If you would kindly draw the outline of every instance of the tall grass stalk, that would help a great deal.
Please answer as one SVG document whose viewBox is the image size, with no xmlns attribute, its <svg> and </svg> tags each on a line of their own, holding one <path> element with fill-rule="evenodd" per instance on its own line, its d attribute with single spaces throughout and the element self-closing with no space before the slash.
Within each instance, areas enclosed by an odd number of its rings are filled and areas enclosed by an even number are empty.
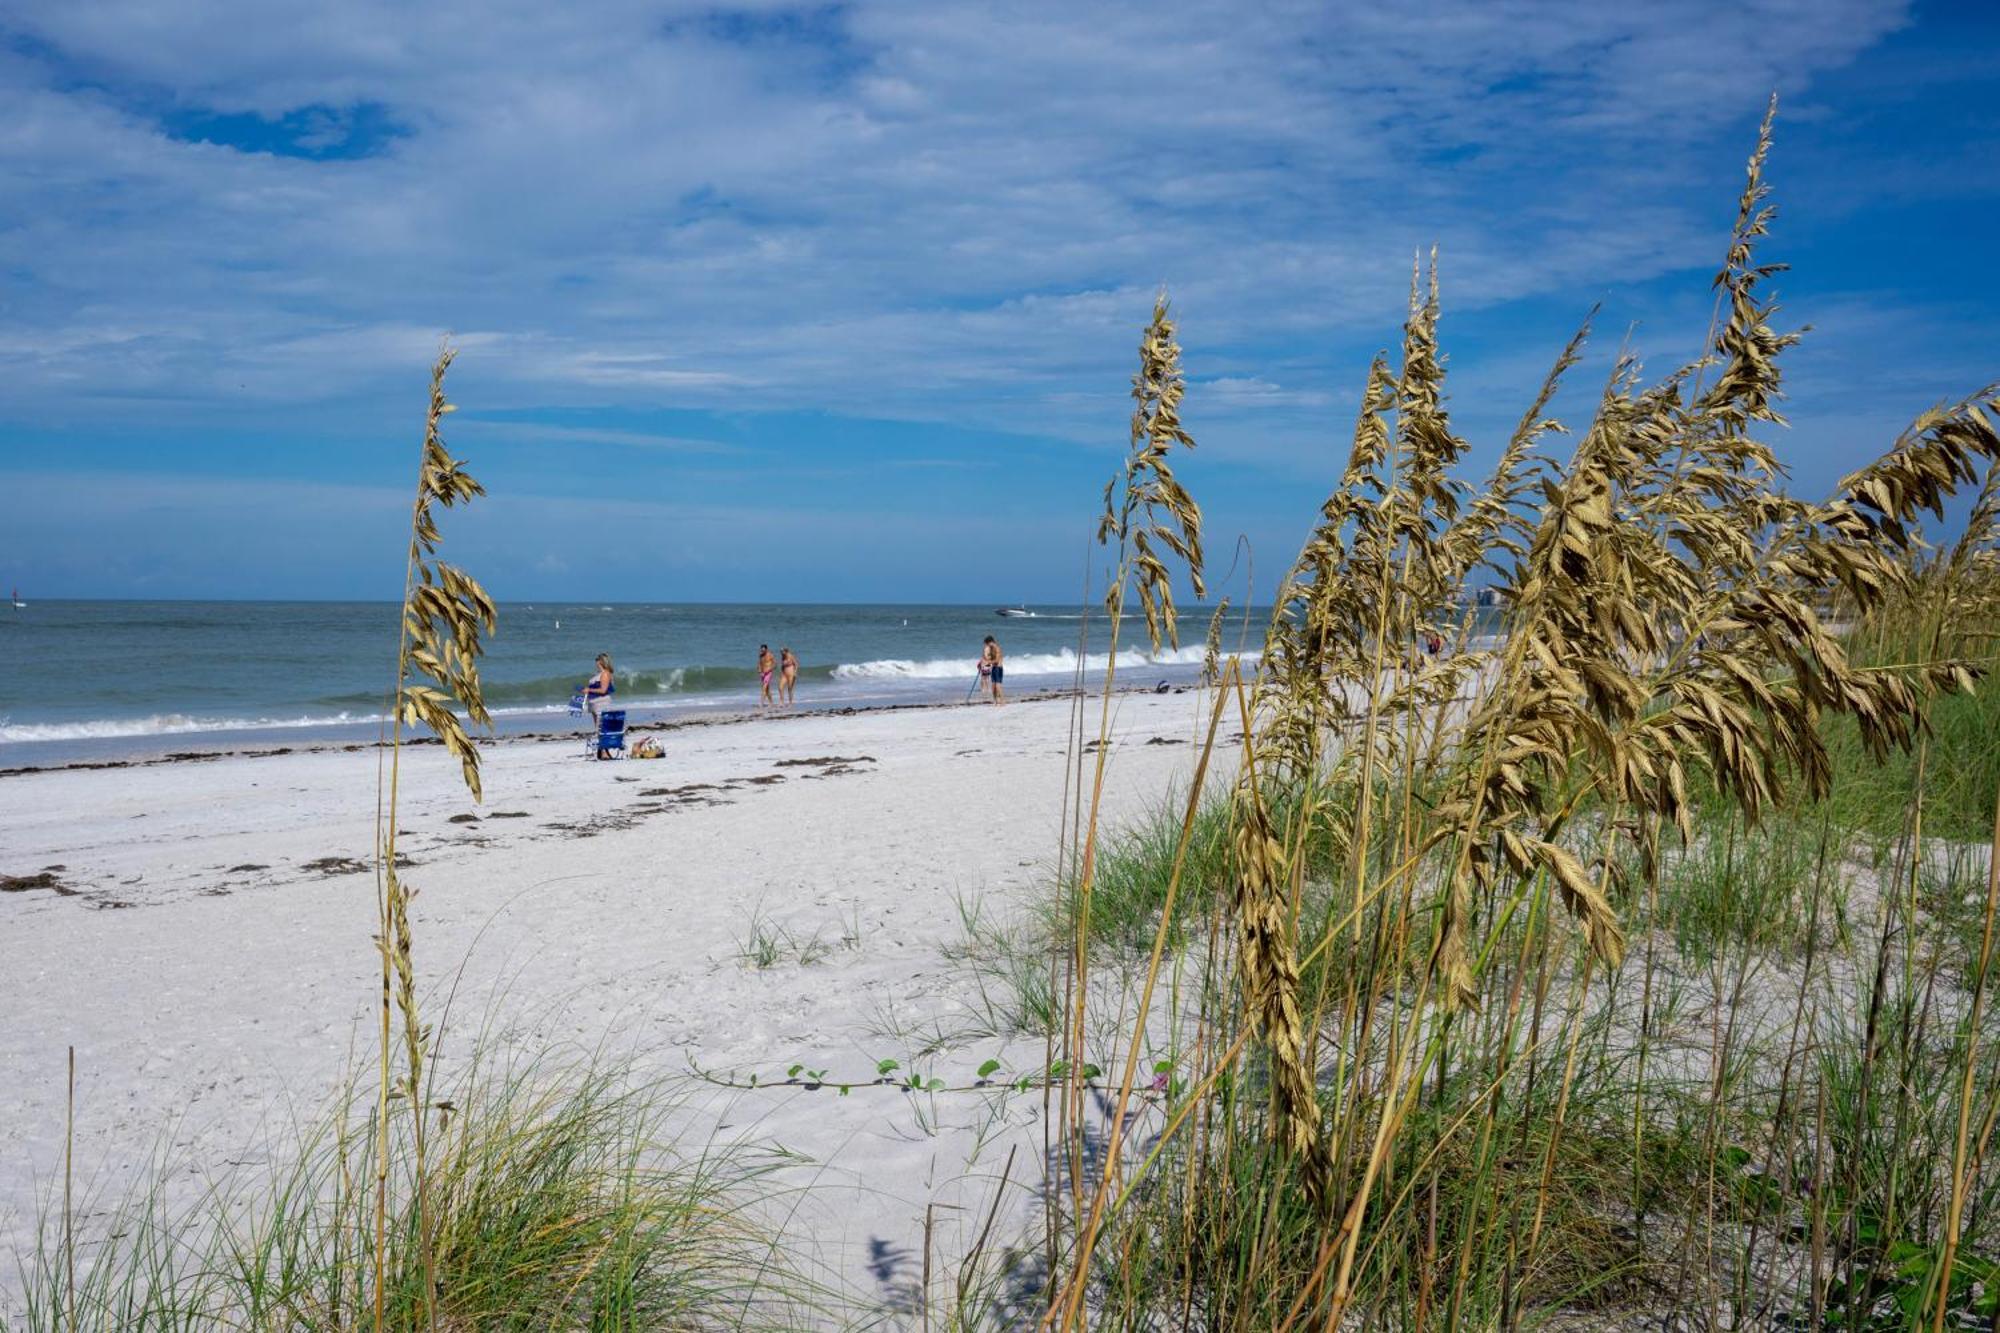
<svg viewBox="0 0 2000 1333">
<path fill-rule="evenodd" d="M 1170 556 L 1178 560 L 1197 597 L 1203 596 L 1200 510 L 1172 472 L 1172 451 L 1195 446 L 1179 419 L 1185 379 L 1166 298 L 1159 297 L 1140 344 L 1140 366 L 1133 379 L 1129 454 L 1120 473 L 1106 485 L 1097 542 L 1115 548 L 1117 560 L 1105 597 L 1108 626 L 1108 653 L 1087 818 L 1081 823 L 1068 999 L 1070 1021 L 1065 1025 L 1067 1075 L 1061 1113 L 1073 1213 L 1082 1220 L 1073 1277 L 1049 1312 L 1066 1329 L 1078 1315 L 1099 1225 L 1104 1185 L 1100 1183 L 1086 1212 L 1083 1197 L 1086 1017 L 1090 980 L 1090 922 L 1099 825 L 1121 625 L 1128 595 L 1137 598 L 1151 646 L 1179 642 Z M 1157 969 L 1158 953 L 1145 981 L 1148 1003 Z M 1107 1156 L 1107 1175 L 1115 1173 L 1115 1152 Z M 1114 1147 L 1123 1126 L 1113 1123 Z"/>
<path fill-rule="evenodd" d="M 1978 956 L 1973 975 L 1972 994 L 1964 1029 L 1964 1051 L 1958 1097 L 1957 1123 L 1953 1146 L 1949 1203 L 1944 1221 L 1942 1258 L 1937 1267 L 1937 1284 L 1930 1296 L 1933 1304 L 1933 1333 L 1942 1333 L 1949 1306 L 1950 1284 L 1961 1242 L 1966 1200 L 1975 1176 L 1972 1130 L 1975 1113 L 1974 1091 L 1979 1069 L 1983 1013 L 1994 961 L 1996 913 L 2000 913 L 2000 801 L 1996 801 L 1992 834 L 1988 849 L 1987 883 Z M 2000 1087 L 1991 1088 L 1979 1140 L 1982 1150 L 1989 1138 L 1996 1117 L 2000 1115 Z M 1995 1326 L 2000 1328 L 2000 1302 L 1996 1302 Z"/>
<path fill-rule="evenodd" d="M 463 780 L 476 802 L 481 796 L 479 752 L 452 705 L 461 706 L 474 724 L 490 725 L 477 671 L 482 631 L 490 636 L 497 627 L 497 608 L 477 582 L 436 556 L 440 538 L 434 510 L 464 503 L 485 492 L 442 443 L 441 422 L 455 407 L 445 398 L 444 381 L 456 351 L 445 345 L 434 363 L 411 523 L 387 758 L 386 793 L 378 793 L 376 848 L 378 927 L 376 946 L 382 962 L 376 1114 L 374 1324 L 379 1333 L 385 1316 L 387 1233 L 390 1211 L 391 1101 L 403 1099 L 410 1113 L 416 1233 L 424 1270 L 423 1323 L 435 1328 L 437 1285 L 427 1163 L 428 1113 L 425 1056 L 431 1034 L 419 1018 L 409 905 L 416 892 L 401 878 L 396 857 L 404 728 L 422 725 L 431 730 L 460 763 Z M 394 1071 L 391 1027 L 395 1013 L 401 1016 L 402 1071 Z"/>
<path fill-rule="evenodd" d="M 73 1178 L 75 1107 L 75 1047 L 67 1048 L 66 1102 L 62 1220 L 63 1296 L 68 1328 L 73 1332 L 77 1329 Z"/>
</svg>

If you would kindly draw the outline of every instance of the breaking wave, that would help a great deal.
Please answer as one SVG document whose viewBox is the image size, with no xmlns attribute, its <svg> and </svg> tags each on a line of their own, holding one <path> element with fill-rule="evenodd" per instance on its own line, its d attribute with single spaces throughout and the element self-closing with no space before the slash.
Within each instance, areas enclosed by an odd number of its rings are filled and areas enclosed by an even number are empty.
<svg viewBox="0 0 2000 1333">
<path fill-rule="evenodd" d="M 831 674 L 834 679 L 851 682 L 969 678 L 976 672 L 976 656 L 970 655 L 958 658 L 921 660 L 885 659 L 833 667 Z M 1072 675 L 1078 670 L 1078 656 L 1073 650 L 1065 649 L 1055 653 L 1009 655 L 1004 664 L 1009 676 Z M 1187 646 L 1153 653 L 1127 650 L 1118 655 L 1120 670 L 1149 666 L 1186 666 L 1202 664 L 1205 648 Z M 1101 674 L 1111 662 L 1110 654 L 1091 653 L 1082 658 L 1086 674 Z"/>
<path fill-rule="evenodd" d="M 277 730 L 368 724 L 383 720 L 378 716 L 360 716 L 345 712 L 339 714 L 275 718 L 204 717 L 179 713 L 67 723 L 0 723 L 0 742 L 20 743 L 126 738 L 219 732 Z"/>
</svg>

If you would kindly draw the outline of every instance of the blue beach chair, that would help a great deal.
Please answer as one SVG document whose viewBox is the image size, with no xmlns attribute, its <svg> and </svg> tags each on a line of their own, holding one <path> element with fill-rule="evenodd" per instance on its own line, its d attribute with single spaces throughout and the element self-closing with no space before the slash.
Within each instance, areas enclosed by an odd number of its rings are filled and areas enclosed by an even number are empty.
<svg viewBox="0 0 2000 1333">
<path fill-rule="evenodd" d="M 626 717 L 623 711 L 603 710 L 598 716 L 596 729 L 586 738 L 586 757 L 595 757 L 604 750 L 623 754 Z M 589 716 L 584 688 L 579 687 L 569 701 L 569 716 L 580 718 Z"/>
<path fill-rule="evenodd" d="M 598 725 L 590 753 L 601 756 L 607 752 L 612 752 L 622 757 L 625 749 L 626 713 L 622 710 L 603 710 L 598 717 Z"/>
</svg>

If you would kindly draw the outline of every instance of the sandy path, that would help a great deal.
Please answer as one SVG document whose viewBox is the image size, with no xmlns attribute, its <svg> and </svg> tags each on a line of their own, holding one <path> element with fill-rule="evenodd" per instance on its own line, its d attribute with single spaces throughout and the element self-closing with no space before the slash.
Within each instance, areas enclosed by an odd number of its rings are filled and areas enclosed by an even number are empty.
<svg viewBox="0 0 2000 1333">
<path fill-rule="evenodd" d="M 758 720 L 669 732 L 665 761 L 589 764 L 572 743 L 507 742 L 488 751 L 486 804 L 475 811 L 440 751 L 414 750 L 405 769 L 405 835 L 421 973 L 434 986 L 462 967 L 457 1031 L 493 1017 L 530 1045 L 570 1041 L 629 1050 L 649 1070 L 735 1069 L 779 1076 L 794 1060 L 860 1075 L 884 1057 L 960 1080 L 989 1056 L 1038 1067 L 1041 1039 L 975 1035 L 995 1025 L 948 949 L 963 938 L 961 900 L 1003 918 L 1043 884 L 1058 840 L 1069 703 L 1048 702 Z M 101 1199 L 120 1196 L 163 1144 L 180 1163 L 258 1163 L 264 1130 L 318 1114 L 359 1033 L 365 1054 L 375 979 L 373 877 L 341 862 L 367 860 L 374 812 L 375 754 L 331 752 L 0 778 L 0 875 L 52 872 L 62 886 L 0 894 L 0 1126 L 0 1248 L 27 1244 L 38 1197 L 61 1170 L 65 1047 L 78 1052 L 77 1163 Z M 804 1157 L 791 1180 L 817 1186 L 789 1234 L 865 1300 L 896 1305 L 916 1278 L 926 1204 L 937 1204 L 939 1268 L 968 1242 L 1010 1146 L 1019 1145 L 1018 1179 L 1041 1170 L 1040 1096 L 919 1099 L 876 1092 L 840 1099 L 788 1090 L 725 1094 L 698 1084 L 689 1115 L 724 1136 L 770 1141 Z M 1107 810 L 1114 821 L 1157 803 L 1192 764 L 1196 695 L 1128 696 L 1118 704 Z M 824 956 L 758 968 L 741 959 L 754 914 Z M 1008 1213 L 1020 1217 L 1032 1198 L 1017 1190 Z"/>
</svg>

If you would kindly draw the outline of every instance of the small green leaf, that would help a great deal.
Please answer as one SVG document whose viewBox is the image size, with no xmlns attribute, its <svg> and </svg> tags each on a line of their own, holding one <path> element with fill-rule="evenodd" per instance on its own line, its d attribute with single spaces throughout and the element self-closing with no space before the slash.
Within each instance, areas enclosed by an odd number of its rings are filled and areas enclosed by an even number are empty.
<svg viewBox="0 0 2000 1333">
<path fill-rule="evenodd" d="M 996 1059 L 989 1059 L 980 1066 L 976 1076 L 982 1079 L 989 1077 L 1001 1067 L 1001 1062 Z"/>
<path fill-rule="evenodd" d="M 899 1062 L 893 1059 L 884 1059 L 878 1063 L 878 1075 L 885 1076 L 900 1067 Z"/>
<path fill-rule="evenodd" d="M 928 1082 L 926 1086 L 927 1090 L 934 1092 L 941 1090 L 945 1087 L 944 1079 L 937 1077 L 933 1077 Z"/>
<path fill-rule="evenodd" d="M 787 1071 L 787 1078 L 796 1078 L 804 1068 L 803 1064 L 795 1063 Z"/>
</svg>

